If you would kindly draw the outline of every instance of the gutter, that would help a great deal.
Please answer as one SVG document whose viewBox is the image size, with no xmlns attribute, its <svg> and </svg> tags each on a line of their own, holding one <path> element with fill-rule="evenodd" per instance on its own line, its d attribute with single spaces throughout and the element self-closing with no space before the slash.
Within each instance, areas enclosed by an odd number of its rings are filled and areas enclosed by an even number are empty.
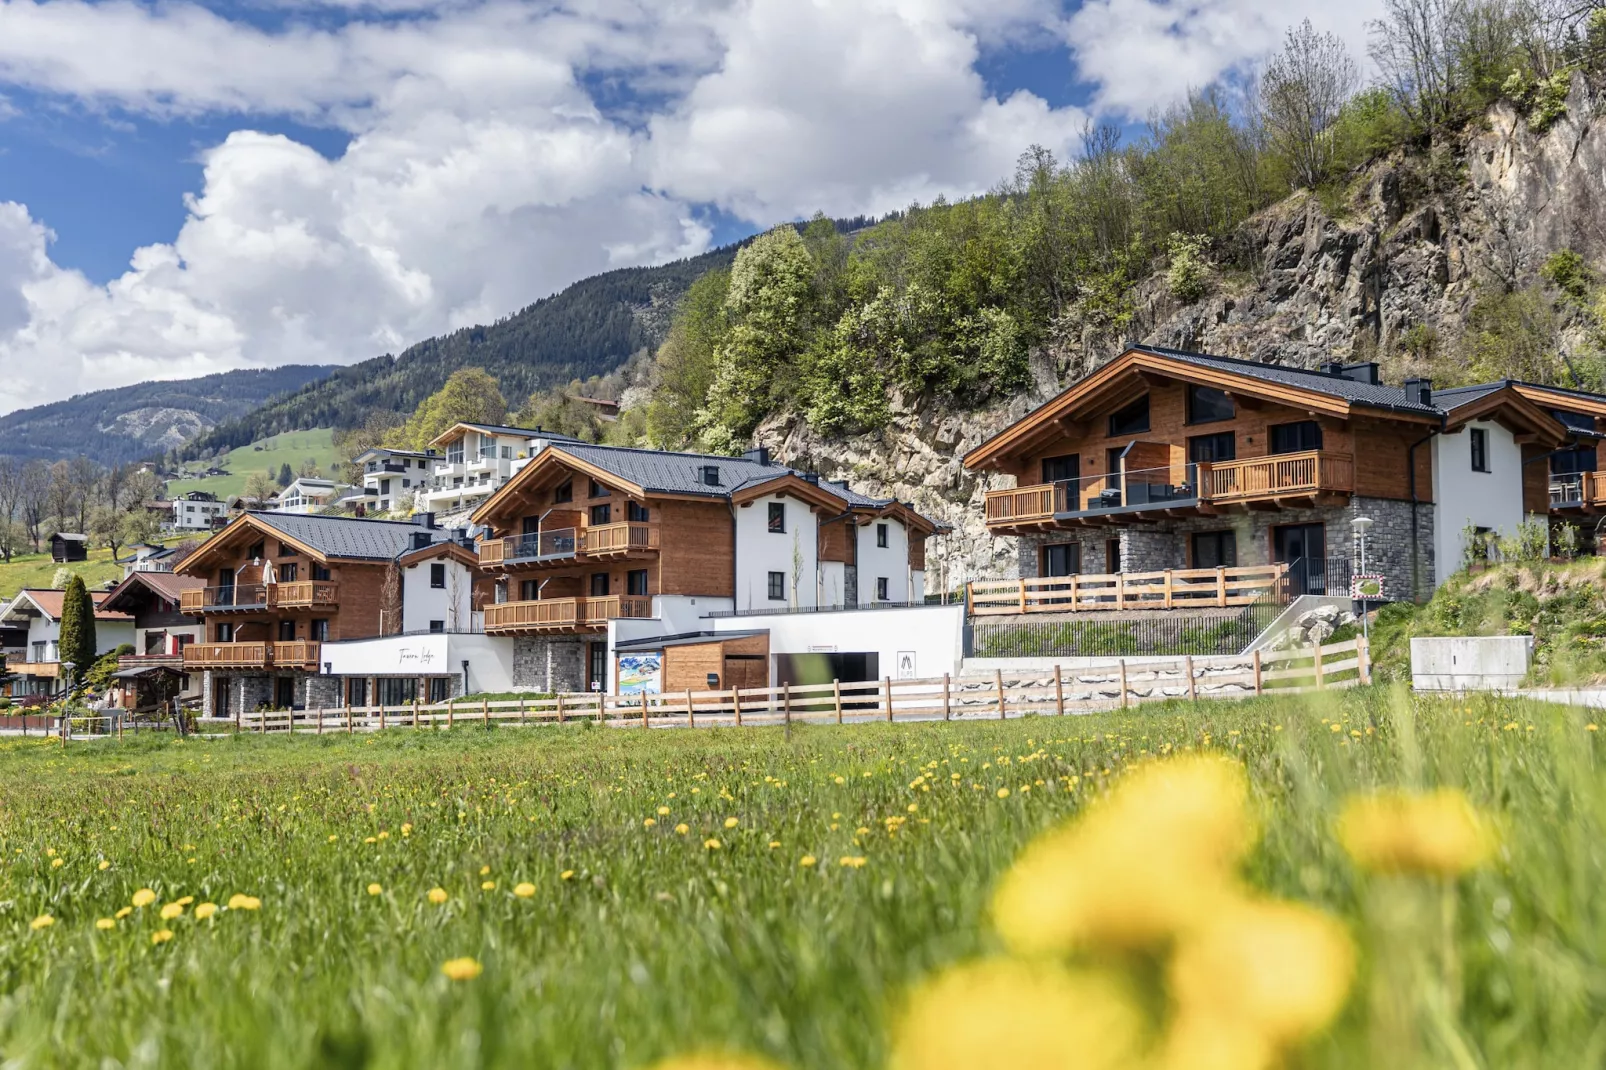
<svg viewBox="0 0 1606 1070">
<path fill-rule="evenodd" d="M 1439 427 L 1430 430 L 1428 434 L 1409 445 L 1407 453 L 1408 481 L 1412 507 L 1410 519 L 1412 546 L 1412 595 L 1413 601 L 1417 600 L 1421 589 L 1420 564 L 1421 559 L 1418 514 L 1418 507 L 1420 500 L 1417 486 L 1415 456 L 1417 449 L 1442 433 L 1446 417 L 1441 415 Z"/>
</svg>

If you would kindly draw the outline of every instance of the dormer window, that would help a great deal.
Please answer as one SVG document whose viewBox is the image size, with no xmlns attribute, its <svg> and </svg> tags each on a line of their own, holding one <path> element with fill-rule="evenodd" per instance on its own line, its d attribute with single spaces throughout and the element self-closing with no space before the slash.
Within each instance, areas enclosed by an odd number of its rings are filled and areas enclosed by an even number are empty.
<svg viewBox="0 0 1606 1070">
<path fill-rule="evenodd" d="M 701 481 L 704 485 L 713 486 L 721 486 L 720 471 L 718 465 L 705 465 L 701 467 Z"/>
</svg>

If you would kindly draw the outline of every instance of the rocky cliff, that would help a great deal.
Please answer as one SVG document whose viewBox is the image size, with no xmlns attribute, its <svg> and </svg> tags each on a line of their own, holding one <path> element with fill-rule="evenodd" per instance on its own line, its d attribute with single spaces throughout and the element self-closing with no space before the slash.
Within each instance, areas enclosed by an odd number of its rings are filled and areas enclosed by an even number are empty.
<svg viewBox="0 0 1606 1070">
<path fill-rule="evenodd" d="M 1330 360 L 1379 360 L 1389 382 L 1411 372 L 1470 379 L 1458 345 L 1479 295 L 1528 287 L 1549 255 L 1570 248 L 1593 264 L 1606 264 L 1606 122 L 1598 100 L 1579 77 L 1573 84 L 1566 115 L 1539 133 L 1506 104 L 1496 108 L 1449 153 L 1392 157 L 1355 176 L 1343 194 L 1321 198 L 1301 192 L 1249 219 L 1232 239 L 1214 250 L 1215 276 L 1211 293 L 1186 305 L 1169 295 L 1162 271 L 1141 283 L 1131 296 L 1135 314 L 1121 337 L 1085 324 L 1073 307 L 1059 319 L 1052 342 L 1033 355 L 1033 385 L 1005 403 L 970 411 L 941 406 L 928 399 L 893 398 L 893 418 L 882 432 L 848 439 L 820 437 L 795 415 L 774 416 L 760 427 L 757 437 L 787 463 L 813 467 L 832 478 L 849 478 L 862 490 L 913 501 L 921 510 L 952 525 L 953 533 L 930 543 L 928 586 L 1012 574 L 1017 562 L 1013 540 L 989 538 L 982 523 L 982 494 L 996 484 L 964 470 L 960 459 L 967 451 L 1121 351 L 1128 340 L 1308 367 Z M 1561 314 L 1554 343 L 1563 351 L 1586 344 L 1579 318 Z"/>
</svg>

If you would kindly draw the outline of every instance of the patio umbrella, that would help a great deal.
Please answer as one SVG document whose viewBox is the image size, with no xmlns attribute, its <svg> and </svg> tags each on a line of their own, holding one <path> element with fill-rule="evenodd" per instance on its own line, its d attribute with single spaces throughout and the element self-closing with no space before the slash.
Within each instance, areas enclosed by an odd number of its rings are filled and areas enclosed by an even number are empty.
<svg viewBox="0 0 1606 1070">
<path fill-rule="evenodd" d="M 277 584 L 277 577 L 275 565 L 270 559 L 264 565 L 262 571 L 262 578 L 261 582 L 265 585 Z"/>
</svg>

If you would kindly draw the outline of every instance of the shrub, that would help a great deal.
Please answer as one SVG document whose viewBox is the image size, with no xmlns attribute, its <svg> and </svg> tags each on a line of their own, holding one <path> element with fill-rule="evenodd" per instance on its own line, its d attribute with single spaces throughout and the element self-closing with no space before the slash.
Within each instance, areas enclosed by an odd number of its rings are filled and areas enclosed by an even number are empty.
<svg viewBox="0 0 1606 1070">
<path fill-rule="evenodd" d="M 1501 556 L 1506 561 L 1521 563 L 1537 563 L 1545 558 L 1549 545 L 1549 530 L 1547 521 L 1537 516 L 1530 516 L 1522 522 L 1511 536 L 1501 538 L 1498 545 Z"/>
<path fill-rule="evenodd" d="M 1169 255 L 1170 265 L 1167 275 L 1167 286 L 1172 296 L 1187 304 L 1197 301 L 1207 292 L 1211 273 L 1210 266 L 1204 254 L 1206 236 L 1172 233 L 1169 242 Z"/>
<path fill-rule="evenodd" d="M 1548 257 L 1540 269 L 1540 276 L 1567 296 L 1578 301 L 1586 300 L 1593 281 L 1593 272 L 1583 257 L 1573 249 L 1562 249 Z"/>
</svg>

